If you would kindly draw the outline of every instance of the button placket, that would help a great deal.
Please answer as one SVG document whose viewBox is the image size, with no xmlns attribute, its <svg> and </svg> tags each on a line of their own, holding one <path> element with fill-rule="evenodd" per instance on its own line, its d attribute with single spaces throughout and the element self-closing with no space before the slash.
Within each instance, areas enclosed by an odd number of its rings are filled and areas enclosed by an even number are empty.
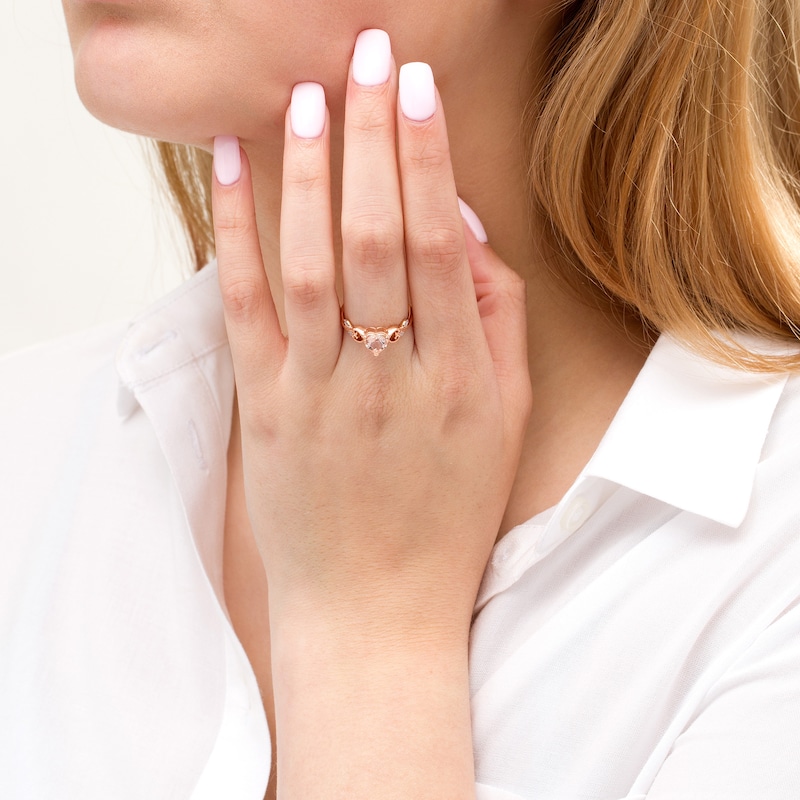
<svg viewBox="0 0 800 800">
<path fill-rule="evenodd" d="M 562 500 L 546 529 L 537 547 L 537 557 L 542 558 L 550 552 L 562 542 L 582 528 L 595 513 L 616 490 L 617 486 L 611 482 L 590 476 L 580 478 Z"/>
</svg>

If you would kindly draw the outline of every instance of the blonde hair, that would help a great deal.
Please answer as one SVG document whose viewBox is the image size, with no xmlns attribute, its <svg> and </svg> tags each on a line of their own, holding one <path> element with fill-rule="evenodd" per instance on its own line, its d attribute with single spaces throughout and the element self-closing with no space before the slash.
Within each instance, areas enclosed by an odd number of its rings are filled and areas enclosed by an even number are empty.
<svg viewBox="0 0 800 800">
<path fill-rule="evenodd" d="M 530 149 L 530 187 L 536 212 L 548 220 L 561 275 L 587 296 L 599 291 L 617 307 L 634 314 L 656 332 L 667 331 L 718 360 L 762 371 L 800 368 L 800 355 L 753 354 L 728 334 L 731 330 L 795 342 L 800 332 L 800 13 L 795 0 L 585 0 L 565 5 L 563 26 L 554 43 L 549 72 L 522 118 Z M 206 155 L 189 155 L 190 148 L 159 143 L 164 168 L 188 231 L 198 268 L 213 249 L 208 187 L 211 166 Z"/>
<path fill-rule="evenodd" d="M 215 256 L 214 235 L 211 202 L 212 158 L 210 154 L 198 148 L 182 145 L 151 140 L 155 151 L 155 160 L 161 169 L 161 183 L 182 224 L 191 253 L 193 265 L 197 271 Z"/>
</svg>

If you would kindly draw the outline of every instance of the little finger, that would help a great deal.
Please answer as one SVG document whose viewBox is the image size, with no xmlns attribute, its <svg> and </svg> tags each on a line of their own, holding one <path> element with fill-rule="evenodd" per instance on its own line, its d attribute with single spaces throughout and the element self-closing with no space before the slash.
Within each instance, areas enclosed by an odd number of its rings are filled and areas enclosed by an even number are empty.
<svg viewBox="0 0 800 800">
<path fill-rule="evenodd" d="M 420 359 L 431 357 L 448 361 L 465 353 L 487 353 L 480 322 L 464 237 L 463 225 L 453 173 L 443 109 L 430 66 L 423 63 L 409 63 L 401 67 L 399 79 L 398 136 L 399 163 L 402 185 L 406 254 L 409 286 L 414 310 L 415 340 Z"/>
</svg>

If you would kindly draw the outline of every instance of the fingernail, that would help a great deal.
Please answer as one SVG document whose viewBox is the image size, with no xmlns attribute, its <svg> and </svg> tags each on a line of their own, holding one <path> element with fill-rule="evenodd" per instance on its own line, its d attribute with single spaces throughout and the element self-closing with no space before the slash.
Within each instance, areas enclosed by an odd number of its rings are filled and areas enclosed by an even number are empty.
<svg viewBox="0 0 800 800">
<path fill-rule="evenodd" d="M 326 120 L 326 109 L 324 88 L 320 84 L 312 82 L 304 82 L 294 86 L 291 99 L 290 116 L 292 130 L 297 137 L 307 139 L 315 139 L 322 135 Z"/>
<path fill-rule="evenodd" d="M 363 86 L 377 86 L 385 83 L 389 79 L 391 68 L 391 47 L 389 35 L 385 31 L 378 29 L 370 29 L 361 32 L 357 38 L 353 59 L 353 78 L 356 83 Z"/>
<path fill-rule="evenodd" d="M 399 96 L 400 104 L 403 114 L 408 118 L 415 121 L 423 121 L 429 119 L 436 110 L 436 96 L 432 69 L 428 64 L 420 62 L 412 62 L 403 65 L 400 70 L 399 77 Z"/>
<path fill-rule="evenodd" d="M 218 182 L 223 185 L 230 185 L 235 183 L 239 180 L 241 173 L 241 159 L 239 141 L 236 136 L 217 136 L 214 140 L 213 165 Z"/>
<path fill-rule="evenodd" d="M 488 237 L 484 227 L 479 218 L 469 205 L 459 197 L 458 201 L 462 217 L 478 241 L 484 244 L 488 243 Z"/>
</svg>

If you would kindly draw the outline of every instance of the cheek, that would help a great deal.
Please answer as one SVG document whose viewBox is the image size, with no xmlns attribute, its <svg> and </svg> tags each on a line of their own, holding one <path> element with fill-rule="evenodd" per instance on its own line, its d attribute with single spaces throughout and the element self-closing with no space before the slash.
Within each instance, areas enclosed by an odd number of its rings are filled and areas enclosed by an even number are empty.
<svg viewBox="0 0 800 800">
<path fill-rule="evenodd" d="M 94 116 L 115 127 L 160 139 L 203 145 L 220 132 L 233 133 L 243 138 L 265 137 L 271 130 L 282 137 L 284 115 L 294 82 L 313 79 L 326 85 L 332 103 L 343 96 L 348 63 L 359 24 L 332 26 L 329 12 L 314 23 L 314 16 L 284 9 L 285 20 L 280 18 L 281 9 L 263 0 L 245 0 L 232 9 L 187 15 L 163 14 L 96 18 L 87 22 L 67 13 L 75 60 L 76 85 L 82 101 Z"/>
</svg>

